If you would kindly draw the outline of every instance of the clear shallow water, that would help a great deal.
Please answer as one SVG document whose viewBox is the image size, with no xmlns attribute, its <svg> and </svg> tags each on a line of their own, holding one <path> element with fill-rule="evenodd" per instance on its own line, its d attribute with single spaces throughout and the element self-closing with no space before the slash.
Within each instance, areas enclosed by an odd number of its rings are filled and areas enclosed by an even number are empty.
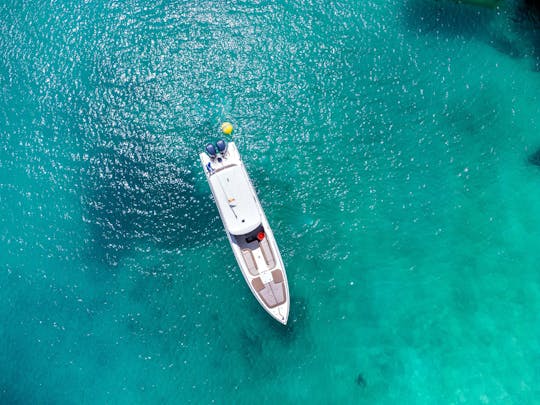
<svg viewBox="0 0 540 405">
<path fill-rule="evenodd" d="M 516 16 L 515 5 L 496 11 L 423 0 L 402 2 L 157 2 L 92 3 L 23 1 L 0 6 L 0 264 L 0 399 L 7 403 L 198 403 L 261 402 L 370 403 L 525 403 L 538 399 L 540 281 L 538 274 L 540 231 L 540 170 L 526 160 L 540 145 L 538 39 Z M 252 298 L 237 269 L 196 157 L 202 145 L 216 136 L 219 123 L 227 118 L 236 125 L 235 137 L 275 231 L 286 263 L 292 297 L 290 324 L 285 328 L 268 318 Z"/>
</svg>

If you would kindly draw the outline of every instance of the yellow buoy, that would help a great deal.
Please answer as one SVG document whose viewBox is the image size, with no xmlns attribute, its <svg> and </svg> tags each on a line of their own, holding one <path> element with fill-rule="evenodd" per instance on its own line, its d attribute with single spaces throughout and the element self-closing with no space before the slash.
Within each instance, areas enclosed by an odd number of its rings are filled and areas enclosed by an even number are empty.
<svg viewBox="0 0 540 405">
<path fill-rule="evenodd" d="M 225 122 L 221 125 L 221 129 L 223 133 L 227 135 L 231 135 L 233 131 L 233 125 L 229 122 Z"/>
</svg>

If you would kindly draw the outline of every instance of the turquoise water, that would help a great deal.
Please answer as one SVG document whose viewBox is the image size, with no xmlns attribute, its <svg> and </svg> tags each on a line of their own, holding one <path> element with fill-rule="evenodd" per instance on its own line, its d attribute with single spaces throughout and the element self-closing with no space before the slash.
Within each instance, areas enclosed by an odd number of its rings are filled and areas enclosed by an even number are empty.
<svg viewBox="0 0 540 405">
<path fill-rule="evenodd" d="M 540 275 L 540 169 L 527 160 L 540 146 L 540 38 L 510 0 L 499 11 L 431 0 L 383 1 L 287 1 L 98 2 L 16 0 L 0 4 L 0 402 L 5 403 L 319 403 L 531 403 L 540 399 Z M 285 328 L 267 316 L 252 297 L 237 268 L 197 158 L 204 143 L 218 136 L 219 123 L 226 119 L 235 123 L 234 135 L 275 232 L 287 269 L 292 299 L 289 325 Z"/>
</svg>

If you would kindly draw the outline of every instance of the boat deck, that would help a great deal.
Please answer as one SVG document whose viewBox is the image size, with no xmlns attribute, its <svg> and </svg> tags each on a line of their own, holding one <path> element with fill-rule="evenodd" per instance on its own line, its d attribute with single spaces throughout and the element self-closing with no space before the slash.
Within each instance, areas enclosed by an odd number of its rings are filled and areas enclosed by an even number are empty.
<svg viewBox="0 0 540 405">
<path fill-rule="evenodd" d="M 259 241 L 256 236 L 260 232 L 264 232 L 264 228 L 260 225 L 256 230 L 245 235 L 237 236 L 232 236 L 233 240 L 241 250 L 243 259 L 250 274 L 255 277 L 251 280 L 251 284 L 257 294 L 267 307 L 273 308 L 286 302 L 287 296 L 282 270 L 276 267 L 276 258 L 266 237 Z"/>
<path fill-rule="evenodd" d="M 237 236 L 232 236 L 233 240 L 241 250 L 243 258 L 251 275 L 255 276 L 264 271 L 273 269 L 276 265 L 276 261 L 275 256 L 266 238 L 265 238 L 260 241 L 253 236 L 263 231 L 263 227 L 258 227 L 254 232 L 247 235 Z"/>
<path fill-rule="evenodd" d="M 269 308 L 273 308 L 286 302 L 286 291 L 282 272 L 279 268 L 272 271 L 272 278 L 268 283 L 263 283 L 262 279 L 259 277 L 254 278 L 251 282 L 255 290 L 259 296 Z"/>
</svg>

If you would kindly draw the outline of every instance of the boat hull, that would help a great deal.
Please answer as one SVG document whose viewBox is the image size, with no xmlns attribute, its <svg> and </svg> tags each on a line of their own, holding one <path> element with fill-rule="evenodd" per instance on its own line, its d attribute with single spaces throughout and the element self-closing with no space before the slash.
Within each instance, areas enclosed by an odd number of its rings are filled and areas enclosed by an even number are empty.
<svg viewBox="0 0 540 405">
<path fill-rule="evenodd" d="M 243 276 L 252 293 L 267 313 L 282 324 L 286 324 L 288 319 L 290 304 L 288 282 L 282 258 L 273 233 L 239 153 L 234 142 L 229 142 L 226 152 L 212 159 L 205 153 L 200 153 L 200 159 L 232 249 Z"/>
</svg>

